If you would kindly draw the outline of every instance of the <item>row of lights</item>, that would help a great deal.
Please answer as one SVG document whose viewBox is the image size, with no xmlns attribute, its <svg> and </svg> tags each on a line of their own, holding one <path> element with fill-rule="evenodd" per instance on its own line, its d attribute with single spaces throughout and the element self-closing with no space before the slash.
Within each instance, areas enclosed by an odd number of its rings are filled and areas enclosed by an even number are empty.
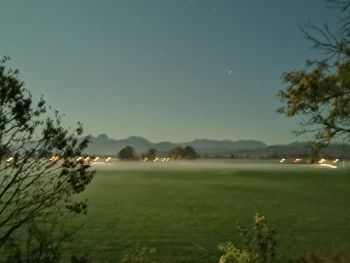
<svg viewBox="0 0 350 263">
<path fill-rule="evenodd" d="M 329 162 L 333 164 L 337 164 L 340 160 L 338 159 L 332 160 L 334 161 L 329 161 L 325 159 L 321 159 L 317 162 L 320 164 L 322 164 L 329 163 Z M 293 160 L 293 163 L 301 163 L 303 159 L 301 158 L 297 158 Z M 282 164 L 286 163 L 286 159 L 284 158 L 283 158 L 278 162 Z"/>
<path fill-rule="evenodd" d="M 156 157 L 156 158 L 152 160 L 148 160 L 150 159 L 146 157 L 144 159 L 143 157 L 143 162 L 151 161 L 156 162 L 166 162 L 170 161 L 170 158 L 169 157 L 165 158 L 167 157 Z"/>
<path fill-rule="evenodd" d="M 328 162 L 330 162 L 325 159 L 322 159 L 317 162 L 320 164 L 324 164 Z M 331 163 L 336 164 L 341 160 L 338 159 L 334 159 L 336 160 L 331 161 Z"/>
<path fill-rule="evenodd" d="M 100 160 L 101 158 L 99 157 L 95 157 L 93 160 L 92 158 L 88 156 L 89 157 L 85 157 L 85 158 L 80 156 L 80 158 L 79 156 L 76 160 L 78 163 L 78 161 L 91 162 L 96 162 Z M 113 158 L 110 157 L 108 157 L 103 161 L 108 162 Z"/>
<path fill-rule="evenodd" d="M 79 156 L 81 157 L 76 158 L 77 163 L 78 161 L 91 162 L 95 162 L 99 160 L 100 158 L 101 157 L 96 157 L 93 159 L 90 157 L 84 157 L 86 158 Z M 53 162 L 57 162 L 60 158 L 59 156 L 52 156 L 49 160 Z M 15 161 L 13 157 L 9 157 L 6 161 L 8 163 Z M 113 158 L 110 157 L 108 157 L 103 161 L 108 162 Z"/>
</svg>

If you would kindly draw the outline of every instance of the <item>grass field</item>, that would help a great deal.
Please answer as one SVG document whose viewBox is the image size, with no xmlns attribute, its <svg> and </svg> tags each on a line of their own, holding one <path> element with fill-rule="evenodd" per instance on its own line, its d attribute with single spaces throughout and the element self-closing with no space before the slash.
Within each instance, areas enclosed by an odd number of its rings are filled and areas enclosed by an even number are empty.
<svg viewBox="0 0 350 263">
<path fill-rule="evenodd" d="M 162 165 L 150 167 L 146 164 L 130 165 L 126 168 L 118 168 L 118 164 L 113 168 L 98 168 L 98 173 L 84 195 L 89 201 L 89 214 L 82 220 L 85 225 L 77 235 L 76 242 L 68 249 L 77 254 L 85 254 L 96 262 L 115 262 L 127 253 L 143 246 L 157 249 L 153 256 L 156 262 L 216 262 L 218 255 L 217 245 L 230 240 L 240 246 L 236 220 L 240 220 L 241 224 L 246 225 L 252 224 L 256 211 L 266 216 L 270 225 L 276 228 L 279 248 L 284 255 L 292 255 L 304 250 L 319 251 L 323 249 L 329 253 L 347 253 L 350 249 L 350 169 L 334 169 L 312 168 L 277 166 L 260 168 L 249 163 L 238 165 L 177 165 L 173 164 L 169 167 Z"/>
</svg>

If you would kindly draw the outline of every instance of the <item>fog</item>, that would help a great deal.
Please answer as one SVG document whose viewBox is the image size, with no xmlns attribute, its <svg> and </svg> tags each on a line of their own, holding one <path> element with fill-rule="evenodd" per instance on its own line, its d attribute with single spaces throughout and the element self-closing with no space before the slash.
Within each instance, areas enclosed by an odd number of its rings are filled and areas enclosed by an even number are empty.
<svg viewBox="0 0 350 263">
<path fill-rule="evenodd" d="M 207 170 L 211 169 L 216 170 L 224 170 L 222 169 L 231 170 L 294 170 L 317 169 L 329 169 L 349 167 L 349 162 L 339 162 L 337 166 L 330 164 L 296 164 L 290 163 L 284 164 L 280 164 L 278 160 L 223 160 L 219 159 L 211 160 L 199 160 L 189 161 L 181 160 L 179 161 L 157 162 L 127 161 L 112 160 L 108 162 L 96 162 L 92 164 L 92 167 L 97 170 L 178 170 L 199 170 L 203 169 Z"/>
</svg>

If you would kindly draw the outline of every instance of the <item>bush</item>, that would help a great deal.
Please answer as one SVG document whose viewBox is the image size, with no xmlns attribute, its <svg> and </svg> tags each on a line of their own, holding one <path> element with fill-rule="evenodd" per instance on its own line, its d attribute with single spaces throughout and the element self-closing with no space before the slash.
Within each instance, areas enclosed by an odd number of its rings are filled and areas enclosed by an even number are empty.
<svg viewBox="0 0 350 263">
<path fill-rule="evenodd" d="M 239 226 L 240 235 L 247 248 L 246 248 L 249 253 L 253 259 L 253 262 L 262 263 L 269 263 L 276 262 L 276 246 L 277 244 L 275 238 L 275 230 L 267 225 L 267 221 L 265 217 L 257 213 L 254 219 L 254 223 L 251 229 L 245 227 Z"/>
<path fill-rule="evenodd" d="M 254 218 L 254 222 L 251 228 L 239 225 L 238 228 L 239 229 L 241 238 L 245 246 L 245 249 L 238 249 L 230 242 L 223 244 L 219 246 L 219 250 L 224 253 L 220 258 L 219 263 L 226 263 L 230 262 L 241 263 L 273 263 L 278 261 L 276 254 L 276 249 L 275 230 L 267 225 L 267 222 L 265 217 L 257 213 Z"/>
<path fill-rule="evenodd" d="M 60 222 L 65 222 L 72 218 L 54 215 L 57 217 L 49 216 L 42 220 L 38 221 L 32 221 L 23 227 L 23 231 L 12 236 L 1 249 L 0 254 L 1 255 L 0 260 L 1 263 L 54 263 L 67 262 L 68 258 L 64 253 L 64 245 L 68 242 L 73 242 L 73 235 L 77 232 L 78 228 L 70 229 Z M 73 263 L 89 263 L 88 258 L 82 257 L 72 256 L 70 260 Z"/>
<path fill-rule="evenodd" d="M 218 246 L 218 248 L 223 254 L 220 258 L 218 263 L 249 263 L 254 262 L 252 258 L 249 253 L 245 250 L 241 250 L 236 248 L 231 242 L 227 242 Z"/>
<path fill-rule="evenodd" d="M 46 262 L 55 263 L 59 263 L 61 260 L 62 245 L 70 236 L 63 234 L 60 236 L 57 235 L 56 231 L 51 231 L 54 229 L 45 229 L 37 226 L 39 224 L 32 223 L 28 225 L 25 233 L 19 236 L 16 236 L 17 239 L 13 238 L 9 239 L 5 246 L 3 247 L 2 252 L 6 259 L 5 259 L 4 263 L 48 263 Z"/>
</svg>

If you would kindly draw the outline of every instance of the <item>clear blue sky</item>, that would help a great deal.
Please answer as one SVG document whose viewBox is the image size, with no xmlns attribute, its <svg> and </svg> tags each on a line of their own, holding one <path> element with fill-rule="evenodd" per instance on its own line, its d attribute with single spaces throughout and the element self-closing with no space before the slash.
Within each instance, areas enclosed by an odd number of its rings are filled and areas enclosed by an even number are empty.
<svg viewBox="0 0 350 263">
<path fill-rule="evenodd" d="M 286 143 L 297 140 L 290 132 L 298 126 L 298 120 L 287 119 L 274 112 L 279 103 L 276 93 L 282 88 L 281 75 L 284 71 L 302 68 L 306 59 L 318 57 L 318 53 L 310 49 L 311 44 L 304 39 L 299 27 L 310 21 L 316 24 L 335 21 L 339 14 L 337 10 L 327 8 L 327 4 L 321 0 L 148 0 L 65 0 L 61 1 L 47 0 L 35 1 L 1 0 L 0 56 L 10 55 L 13 66 L 20 69 L 22 78 L 35 97 L 43 94 L 49 104 L 66 115 L 66 124 L 72 125 L 79 120 L 83 122 L 86 133 L 95 135 L 105 133 L 114 138 L 122 138 L 132 135 L 140 135 L 156 142 L 167 140 L 178 142 L 199 138 L 232 139 L 260 139 L 270 144 Z"/>
</svg>

